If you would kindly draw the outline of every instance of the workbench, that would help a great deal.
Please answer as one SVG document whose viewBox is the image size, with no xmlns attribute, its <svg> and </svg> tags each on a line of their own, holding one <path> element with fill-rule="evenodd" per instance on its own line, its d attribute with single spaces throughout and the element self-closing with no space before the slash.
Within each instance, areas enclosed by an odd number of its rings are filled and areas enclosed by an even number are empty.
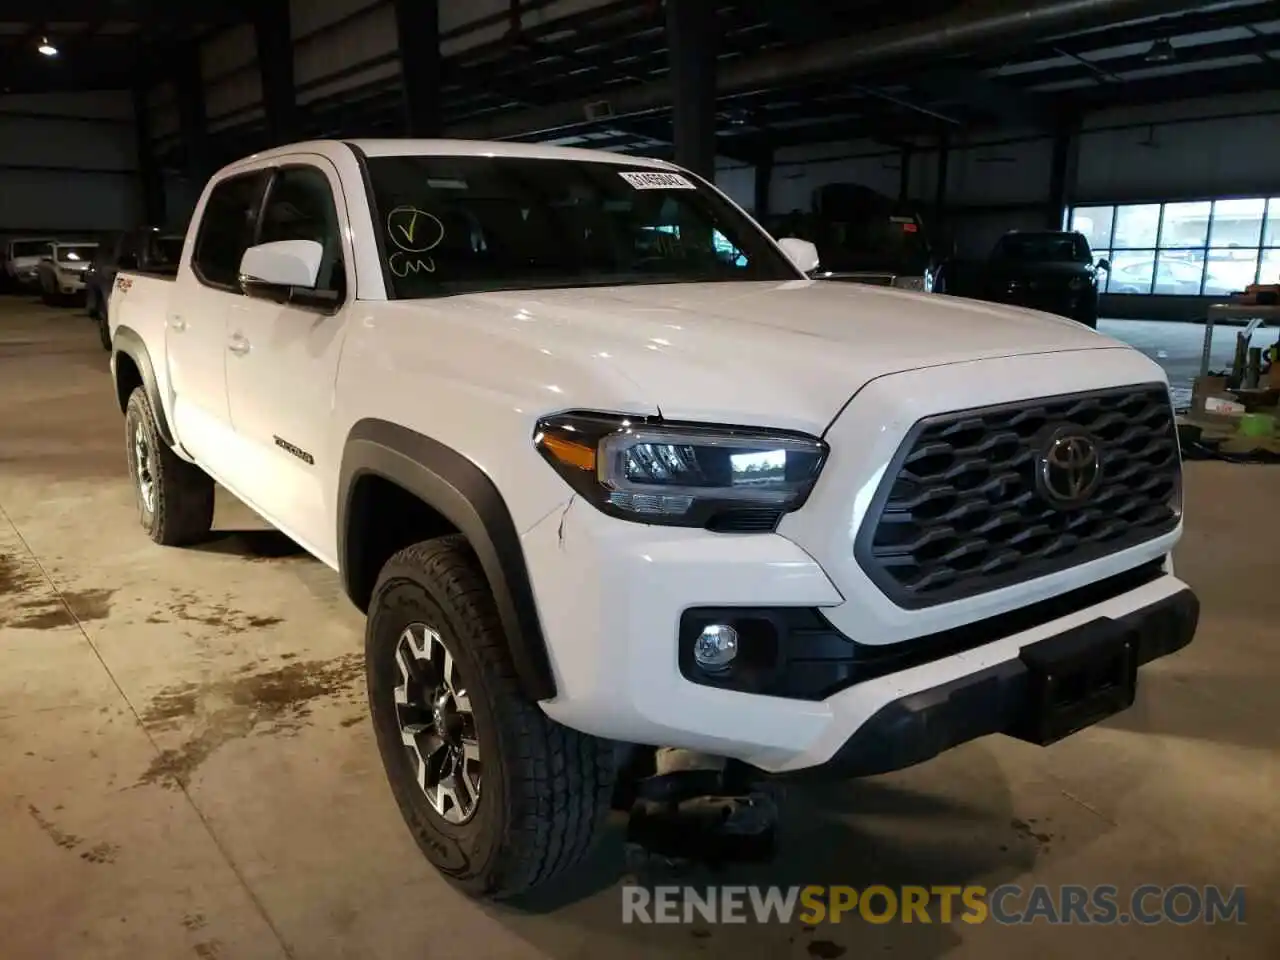
<svg viewBox="0 0 1280 960">
<path fill-rule="evenodd" d="M 1280 305 L 1256 305 L 1233 303 L 1220 303 L 1209 306 L 1207 316 L 1200 369 L 1200 377 L 1208 375 L 1211 359 L 1213 330 L 1216 322 L 1226 320 L 1240 320 L 1248 322 L 1247 331 L 1249 335 L 1260 324 L 1280 325 Z"/>
</svg>

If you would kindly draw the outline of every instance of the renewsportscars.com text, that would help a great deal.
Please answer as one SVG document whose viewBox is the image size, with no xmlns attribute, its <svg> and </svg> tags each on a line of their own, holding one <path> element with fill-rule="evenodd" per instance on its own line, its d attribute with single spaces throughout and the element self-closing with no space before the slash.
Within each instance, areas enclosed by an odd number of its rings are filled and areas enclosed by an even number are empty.
<svg viewBox="0 0 1280 960">
<path fill-rule="evenodd" d="M 622 889 L 622 922 L 654 924 L 709 923 L 799 923 L 807 925 L 847 922 L 924 924 L 961 922 L 971 924 L 1126 925 L 1245 923 L 1245 888 L 1184 885 L 1142 885 L 1124 892 L 1114 885 L 1000 886 L 989 889 L 981 886 L 800 886 L 786 887 L 736 886 L 701 887 L 625 885 Z"/>
</svg>

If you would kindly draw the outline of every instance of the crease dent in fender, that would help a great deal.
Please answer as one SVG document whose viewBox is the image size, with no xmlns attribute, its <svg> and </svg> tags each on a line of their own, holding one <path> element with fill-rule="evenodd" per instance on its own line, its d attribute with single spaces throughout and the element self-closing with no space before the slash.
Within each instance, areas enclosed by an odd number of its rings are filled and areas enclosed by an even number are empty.
<svg viewBox="0 0 1280 960">
<path fill-rule="evenodd" d="M 576 492 L 569 499 L 565 505 L 561 514 L 557 534 L 559 547 L 563 550 L 565 547 L 565 525 L 570 510 L 573 506 L 577 498 Z"/>
</svg>

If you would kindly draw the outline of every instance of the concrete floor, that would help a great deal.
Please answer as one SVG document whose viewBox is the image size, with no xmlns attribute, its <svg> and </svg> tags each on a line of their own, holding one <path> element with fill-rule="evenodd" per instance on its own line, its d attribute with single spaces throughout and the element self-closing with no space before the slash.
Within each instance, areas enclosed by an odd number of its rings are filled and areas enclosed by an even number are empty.
<svg viewBox="0 0 1280 960">
<path fill-rule="evenodd" d="M 1195 463 L 1187 471 L 1189 530 L 1179 556 L 1180 571 L 1198 590 L 1206 608 L 1199 638 L 1187 651 L 1144 670 L 1135 709 L 1046 750 L 999 737 L 976 742 L 911 771 L 789 796 L 785 855 L 768 867 L 647 879 L 696 883 L 982 884 L 1247 885 L 1248 925 L 1081 928 L 849 923 L 820 927 L 623 927 L 618 886 L 625 866 L 616 834 L 591 866 L 545 900 L 524 910 L 479 906 L 461 898 L 430 870 L 412 845 L 384 783 L 363 701 L 360 619 L 341 595 L 335 575 L 268 532 L 229 497 L 219 502 L 217 539 L 201 550 L 154 547 L 140 532 L 124 467 L 122 421 L 111 399 L 105 354 L 83 315 L 7 298 L 0 303 L 0 955 L 6 960 L 315 958 L 826 957 L 846 956 L 1075 958 L 1100 949 L 1109 957 L 1274 957 L 1280 954 L 1280 697 L 1280 592 L 1275 589 L 1280 533 L 1280 469 Z"/>
</svg>

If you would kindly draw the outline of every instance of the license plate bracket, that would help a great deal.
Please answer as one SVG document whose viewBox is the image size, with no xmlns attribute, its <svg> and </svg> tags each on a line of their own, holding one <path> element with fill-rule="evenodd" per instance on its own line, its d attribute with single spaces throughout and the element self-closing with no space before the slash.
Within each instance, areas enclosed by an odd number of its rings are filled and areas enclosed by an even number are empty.
<svg viewBox="0 0 1280 960">
<path fill-rule="evenodd" d="M 1135 631 L 1114 620 L 1102 618 L 1022 648 L 1020 658 L 1028 672 L 1027 699 L 1021 718 L 1011 733 L 1017 738 L 1041 745 L 1047 745 L 1131 707 L 1135 698 L 1138 661 L 1138 637 Z"/>
</svg>

